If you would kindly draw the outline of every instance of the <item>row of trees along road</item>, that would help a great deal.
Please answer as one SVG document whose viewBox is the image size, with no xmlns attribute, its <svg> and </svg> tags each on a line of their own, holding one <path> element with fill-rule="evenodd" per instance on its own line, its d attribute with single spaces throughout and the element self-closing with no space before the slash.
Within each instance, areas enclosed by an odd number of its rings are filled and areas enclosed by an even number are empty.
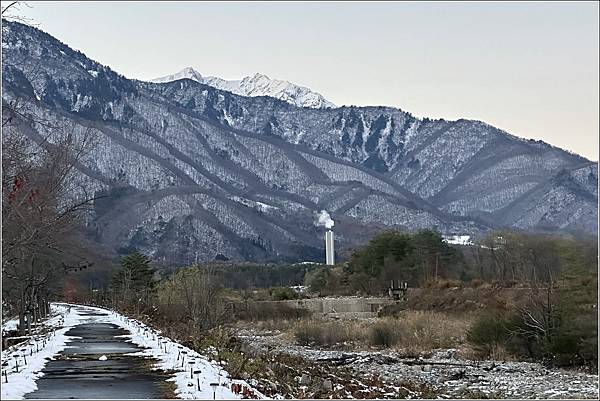
<svg viewBox="0 0 600 401">
<path fill-rule="evenodd" d="M 66 273 L 83 269 L 90 265 L 82 241 L 83 236 L 79 224 L 83 214 L 87 212 L 93 199 L 76 182 L 76 166 L 92 145 L 92 136 L 90 132 L 56 121 L 52 121 L 38 108 L 32 91 L 11 92 L 3 84 L 2 107 L 2 293 L 3 311 L 5 315 L 18 315 L 20 332 L 30 332 L 32 324 L 48 316 L 50 299 L 56 296 Z M 3 81 L 10 80 L 14 72 L 27 70 L 29 76 L 35 77 L 36 65 L 26 65 L 19 60 L 3 58 Z M 18 3 L 14 2 L 2 8 L 2 19 L 20 19 L 9 15 Z"/>
</svg>

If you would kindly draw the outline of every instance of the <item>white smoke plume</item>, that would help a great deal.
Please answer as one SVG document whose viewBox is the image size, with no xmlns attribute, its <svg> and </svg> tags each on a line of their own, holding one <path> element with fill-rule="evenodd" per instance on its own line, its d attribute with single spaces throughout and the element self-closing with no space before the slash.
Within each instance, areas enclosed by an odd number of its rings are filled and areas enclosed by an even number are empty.
<svg viewBox="0 0 600 401">
<path fill-rule="evenodd" d="M 331 218 L 329 214 L 326 210 L 321 210 L 320 214 L 318 215 L 318 219 L 316 223 L 317 226 L 324 226 L 328 229 L 330 229 L 334 226 L 334 222 Z"/>
</svg>

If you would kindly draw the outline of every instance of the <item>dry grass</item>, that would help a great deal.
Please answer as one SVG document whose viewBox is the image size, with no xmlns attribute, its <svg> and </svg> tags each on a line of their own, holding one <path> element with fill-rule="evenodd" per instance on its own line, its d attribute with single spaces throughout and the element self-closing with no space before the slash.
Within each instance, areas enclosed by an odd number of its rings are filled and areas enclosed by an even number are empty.
<svg viewBox="0 0 600 401">
<path fill-rule="evenodd" d="M 432 350 L 438 348 L 455 348 L 464 343 L 466 337 L 466 333 L 471 323 L 471 319 L 464 315 L 459 316 L 440 312 L 422 311 L 404 311 L 396 318 L 390 318 L 388 324 L 391 324 L 396 334 L 399 338 L 395 343 L 396 347 L 410 354 L 415 354 Z"/>
<path fill-rule="evenodd" d="M 359 348 L 371 347 L 386 348 L 393 348 L 406 355 L 413 355 L 429 352 L 434 349 L 441 348 L 457 348 L 465 343 L 466 332 L 471 323 L 471 319 L 465 315 L 458 316 L 441 312 L 419 311 L 404 311 L 397 317 L 387 317 L 367 320 L 335 321 L 309 320 L 289 322 L 287 328 L 280 326 L 280 330 L 293 332 L 297 344 L 304 345 L 314 345 L 322 347 L 337 347 L 341 345 L 353 345 Z"/>
<path fill-rule="evenodd" d="M 296 327 L 303 322 L 308 321 L 304 319 L 282 319 L 270 319 L 254 321 L 243 321 L 237 322 L 236 326 L 248 329 L 248 328 L 257 330 L 263 332 L 268 331 L 272 331 L 291 332 Z"/>
<path fill-rule="evenodd" d="M 475 348 L 471 344 L 465 343 L 459 350 L 457 354 L 460 358 L 468 360 L 478 360 L 487 359 L 499 361 L 514 361 L 519 360 L 515 356 L 510 353 L 504 346 L 500 345 L 495 345 L 491 348 L 491 352 L 487 355 L 482 355 L 481 351 Z"/>
<path fill-rule="evenodd" d="M 314 321 L 310 322 L 303 322 L 297 325 L 294 329 L 295 338 L 297 343 L 301 345 L 313 345 L 330 347 L 350 341 L 357 340 L 356 333 L 353 333 L 350 326 L 341 322 L 333 322 Z"/>
</svg>

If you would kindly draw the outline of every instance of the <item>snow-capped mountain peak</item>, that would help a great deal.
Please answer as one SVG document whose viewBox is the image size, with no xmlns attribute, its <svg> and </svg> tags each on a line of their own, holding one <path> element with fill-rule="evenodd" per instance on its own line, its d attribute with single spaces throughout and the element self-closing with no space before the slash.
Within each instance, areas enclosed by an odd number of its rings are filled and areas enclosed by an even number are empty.
<svg viewBox="0 0 600 401">
<path fill-rule="evenodd" d="M 337 106 L 326 99 L 320 94 L 306 87 L 300 86 L 283 80 L 273 79 L 264 74 L 256 73 L 251 76 L 247 76 L 239 80 L 227 80 L 217 77 L 207 76 L 203 76 L 197 71 L 191 67 L 187 67 L 182 70 L 174 74 L 154 79 L 149 82 L 164 83 L 187 78 L 208 85 L 240 95 L 252 97 L 261 96 L 267 96 L 279 99 L 299 107 L 320 108 L 334 108 Z"/>
<path fill-rule="evenodd" d="M 151 80 L 151 82 L 162 83 L 175 81 L 181 79 L 191 79 L 200 83 L 204 83 L 204 77 L 197 71 L 191 67 L 187 67 L 174 74 L 155 79 Z"/>
</svg>

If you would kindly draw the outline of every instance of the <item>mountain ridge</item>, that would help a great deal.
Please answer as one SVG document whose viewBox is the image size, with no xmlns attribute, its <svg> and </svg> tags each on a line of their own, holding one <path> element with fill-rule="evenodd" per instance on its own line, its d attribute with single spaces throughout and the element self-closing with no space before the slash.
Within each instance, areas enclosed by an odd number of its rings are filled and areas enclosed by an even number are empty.
<svg viewBox="0 0 600 401">
<path fill-rule="evenodd" d="M 81 131 L 88 128 L 96 135 L 98 147 L 82 162 L 79 179 L 90 191 L 107 196 L 95 204 L 95 214 L 86 224 L 100 242 L 120 253 L 139 248 L 156 259 L 180 265 L 218 258 L 257 260 L 322 260 L 322 229 L 314 226 L 315 214 L 324 209 L 332 214 L 341 249 L 363 243 L 376 231 L 387 228 L 415 229 L 434 228 L 445 234 L 478 234 L 497 228 L 597 234 L 597 164 L 547 144 L 515 137 L 484 123 L 470 120 L 447 121 L 416 118 L 407 112 L 389 107 L 341 107 L 334 109 L 299 108 L 273 97 L 244 97 L 187 79 L 162 84 L 129 80 L 34 28 L 11 23 L 3 37 L 3 102 L 18 96 L 27 99 L 33 110 L 53 120 L 71 122 Z M 27 135 L 31 138 L 46 132 L 42 126 L 32 126 Z"/>
<path fill-rule="evenodd" d="M 218 77 L 210 76 L 203 76 L 191 67 L 187 67 L 174 74 L 152 79 L 148 82 L 157 83 L 164 83 L 176 81 L 182 79 L 188 79 L 239 95 L 251 97 L 260 96 L 268 96 L 285 101 L 291 104 L 299 107 L 320 108 L 333 108 L 338 107 L 326 99 L 320 94 L 306 87 L 297 85 L 286 81 L 270 78 L 264 74 L 256 73 L 238 80 L 226 80 Z"/>
</svg>

